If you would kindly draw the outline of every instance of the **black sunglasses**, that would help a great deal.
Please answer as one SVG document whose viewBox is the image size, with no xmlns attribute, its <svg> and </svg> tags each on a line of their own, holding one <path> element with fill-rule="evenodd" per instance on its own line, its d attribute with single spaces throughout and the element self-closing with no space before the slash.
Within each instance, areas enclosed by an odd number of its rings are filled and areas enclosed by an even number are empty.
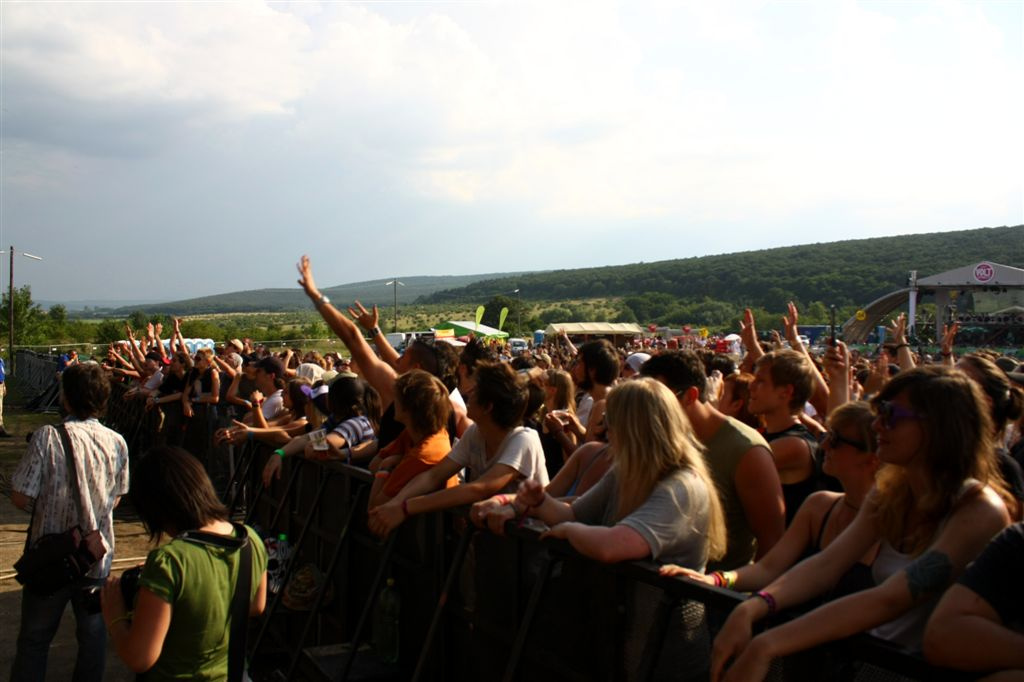
<svg viewBox="0 0 1024 682">
<path fill-rule="evenodd" d="M 842 436 L 835 430 L 829 430 L 822 440 L 822 446 L 832 449 L 836 448 L 840 444 L 844 444 L 850 446 L 859 451 L 865 452 L 868 451 L 868 447 L 865 443 L 849 439 Z"/>
<path fill-rule="evenodd" d="M 923 415 L 901 406 L 891 401 L 885 400 L 878 400 L 873 405 L 873 410 L 878 417 L 883 427 L 887 429 L 892 429 L 901 422 L 907 420 L 919 420 L 924 418 Z"/>
</svg>

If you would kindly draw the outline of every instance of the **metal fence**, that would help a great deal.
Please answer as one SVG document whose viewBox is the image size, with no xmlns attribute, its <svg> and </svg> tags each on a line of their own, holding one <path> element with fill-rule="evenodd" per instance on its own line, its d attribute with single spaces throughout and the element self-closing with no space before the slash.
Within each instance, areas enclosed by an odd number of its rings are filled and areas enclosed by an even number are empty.
<svg viewBox="0 0 1024 682">
<path fill-rule="evenodd" d="M 273 595 L 250 643 L 254 679 L 537 680 L 707 680 L 711 640 L 731 610 L 744 596 L 685 579 L 661 577 L 651 562 L 600 564 L 577 554 L 567 542 L 539 539 L 539 529 L 509 523 L 504 538 L 468 526 L 461 510 L 412 517 L 384 542 L 369 533 L 366 526 L 369 472 L 351 466 L 289 458 L 281 479 L 264 490 L 259 475 L 270 449 L 247 447 L 236 479 L 249 495 L 237 494 L 232 503 L 269 538 L 285 533 L 294 550 L 283 570 L 286 586 L 300 567 L 311 563 L 324 578 L 301 610 L 286 607 L 283 592 Z M 936 668 L 875 638 L 863 635 L 774 662 L 769 679 L 779 681 L 830 679 L 875 682 L 894 680 L 964 680 L 968 676 Z M 374 654 L 371 624 L 378 595 L 387 576 L 393 578 L 401 598 L 400 653 L 396 664 L 386 665 Z"/>
</svg>

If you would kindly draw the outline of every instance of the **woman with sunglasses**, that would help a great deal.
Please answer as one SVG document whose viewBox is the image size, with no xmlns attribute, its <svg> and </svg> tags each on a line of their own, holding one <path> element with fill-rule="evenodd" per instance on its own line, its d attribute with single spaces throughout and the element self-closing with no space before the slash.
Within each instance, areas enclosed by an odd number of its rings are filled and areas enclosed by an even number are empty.
<svg viewBox="0 0 1024 682">
<path fill-rule="evenodd" d="M 1008 496 L 996 470 L 990 417 L 980 390 L 963 372 L 930 365 L 899 373 L 871 400 L 881 466 L 874 491 L 867 497 L 852 524 L 823 551 L 798 564 L 734 609 L 716 638 L 712 653 L 712 680 L 763 680 L 772 660 L 865 631 L 911 650 L 920 650 L 924 626 L 938 598 L 995 535 L 1010 522 L 1006 504 Z M 881 545 L 872 570 L 878 586 L 829 602 L 804 615 L 752 638 L 752 625 L 776 611 L 802 604 L 828 591 L 876 542 Z"/>
<path fill-rule="evenodd" d="M 844 404 L 829 416 L 829 428 L 821 445 L 824 454 L 823 471 L 840 481 L 844 492 L 820 491 L 813 494 L 802 504 L 793 521 L 777 544 L 758 562 L 733 571 L 708 574 L 672 564 L 663 565 L 659 571 L 664 575 L 681 575 L 713 585 L 750 593 L 764 587 L 798 562 L 823 550 L 852 523 L 874 483 L 879 461 L 875 453 L 876 441 L 872 426 L 875 417 L 867 403 L 858 401 Z M 870 568 L 878 549 L 875 544 L 844 574 L 830 592 L 829 597 L 834 598 L 874 586 Z"/>
</svg>

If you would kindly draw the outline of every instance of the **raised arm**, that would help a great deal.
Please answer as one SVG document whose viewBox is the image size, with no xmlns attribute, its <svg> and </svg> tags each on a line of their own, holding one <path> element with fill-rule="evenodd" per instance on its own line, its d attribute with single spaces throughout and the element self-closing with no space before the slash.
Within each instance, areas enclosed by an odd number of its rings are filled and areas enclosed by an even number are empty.
<svg viewBox="0 0 1024 682">
<path fill-rule="evenodd" d="M 887 329 L 888 333 L 892 336 L 893 341 L 896 345 L 897 357 L 897 361 L 901 372 L 914 368 L 915 364 L 912 352 L 906 336 L 906 326 L 907 322 L 905 313 L 900 313 L 897 317 L 893 319 Z"/>
<path fill-rule="evenodd" d="M 740 325 L 740 334 L 743 344 L 746 349 L 746 353 L 741 363 L 741 370 L 752 373 L 754 365 L 759 358 L 765 354 L 759 342 L 754 317 L 752 312 L 749 308 L 744 310 L 743 320 Z"/>
<path fill-rule="evenodd" d="M 829 380 L 829 396 L 826 414 L 830 414 L 837 408 L 843 404 L 850 401 L 850 355 L 847 347 L 842 341 L 836 341 L 836 345 L 828 347 L 824 359 L 824 364 Z"/>
<path fill-rule="evenodd" d="M 368 332 L 378 351 L 381 359 L 391 367 L 397 369 L 399 354 L 390 344 L 379 326 L 379 315 L 378 306 L 374 304 L 371 312 L 366 310 L 364 306 L 357 300 L 354 305 L 347 308 L 349 314 L 362 328 Z"/>
<path fill-rule="evenodd" d="M 796 304 L 791 301 L 787 305 L 788 310 L 787 315 L 782 318 L 786 337 L 792 349 L 805 355 L 811 362 L 813 385 L 813 393 L 809 401 L 819 413 L 824 413 L 828 406 L 829 386 L 813 361 L 808 350 L 803 344 L 799 337 L 798 321 L 799 315 Z"/>
<path fill-rule="evenodd" d="M 382 406 L 390 405 L 394 395 L 394 384 L 397 374 L 393 368 L 374 354 L 354 323 L 333 306 L 328 299 L 319 292 L 314 281 L 309 257 L 304 255 L 298 265 L 300 276 L 298 282 L 328 325 L 338 336 L 346 346 L 366 379 L 380 394 Z"/>
<path fill-rule="evenodd" d="M 959 328 L 959 322 L 955 321 L 951 324 L 943 326 L 943 337 L 941 343 L 941 356 L 943 365 L 949 367 L 955 367 L 954 346 L 955 338 Z"/>
<path fill-rule="evenodd" d="M 181 330 L 181 326 L 182 320 L 179 318 L 174 318 L 173 322 L 174 328 L 174 338 L 179 342 L 179 351 L 183 354 L 186 359 L 185 363 L 186 367 L 186 371 L 190 371 L 194 366 L 194 361 L 184 340 Z"/>
</svg>

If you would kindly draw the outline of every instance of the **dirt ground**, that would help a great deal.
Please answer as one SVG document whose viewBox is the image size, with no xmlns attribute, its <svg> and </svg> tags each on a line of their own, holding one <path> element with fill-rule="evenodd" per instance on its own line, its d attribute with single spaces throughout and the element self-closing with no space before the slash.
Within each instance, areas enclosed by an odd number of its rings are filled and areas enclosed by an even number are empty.
<svg viewBox="0 0 1024 682">
<path fill-rule="evenodd" d="M 29 516 L 12 505 L 10 501 L 10 478 L 27 446 L 26 435 L 39 426 L 58 421 L 58 415 L 28 413 L 17 408 L 17 393 L 13 390 L 4 403 L 4 425 L 13 438 L 0 440 L 0 490 L 3 494 L 0 500 L 0 624 L 0 678 L 7 679 L 13 660 L 19 626 L 21 602 L 21 588 L 14 578 L 13 565 L 22 553 Z M 115 542 L 114 573 L 143 562 L 150 547 L 147 536 L 138 522 L 134 520 L 130 505 L 124 505 L 115 512 Z M 69 607 L 65 613 L 59 630 L 51 646 L 46 680 L 69 680 L 72 675 L 77 648 L 74 631 L 74 617 Z M 106 679 L 115 682 L 128 682 L 136 676 L 120 662 L 113 650 L 108 648 Z"/>
</svg>

